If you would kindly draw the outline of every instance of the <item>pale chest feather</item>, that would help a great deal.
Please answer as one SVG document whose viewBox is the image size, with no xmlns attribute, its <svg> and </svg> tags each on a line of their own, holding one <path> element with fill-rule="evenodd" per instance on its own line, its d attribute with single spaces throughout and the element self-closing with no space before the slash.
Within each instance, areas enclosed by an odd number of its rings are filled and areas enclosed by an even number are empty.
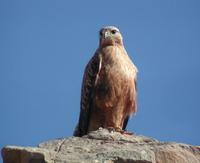
<svg viewBox="0 0 200 163">
<path fill-rule="evenodd" d="M 122 77 L 120 78 L 134 79 L 136 78 L 137 70 L 136 66 L 133 63 L 130 59 L 125 50 L 125 49 L 117 47 L 108 47 L 110 48 L 103 49 L 103 50 L 100 57 L 101 57 L 101 63 L 100 74 L 104 75 L 113 76 L 117 76 L 118 78 Z"/>
</svg>

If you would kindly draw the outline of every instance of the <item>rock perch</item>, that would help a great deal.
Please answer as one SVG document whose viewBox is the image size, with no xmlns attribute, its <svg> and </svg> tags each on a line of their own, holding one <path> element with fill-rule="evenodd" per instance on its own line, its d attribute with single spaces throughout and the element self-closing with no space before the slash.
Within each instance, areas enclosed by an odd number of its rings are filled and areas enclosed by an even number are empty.
<svg viewBox="0 0 200 163">
<path fill-rule="evenodd" d="M 117 132 L 110 132 L 105 129 L 99 129 L 99 130 L 91 132 L 83 137 L 77 137 L 63 138 L 49 141 L 39 144 L 38 147 L 29 147 L 7 146 L 3 148 L 1 152 L 3 159 L 4 163 L 200 163 L 200 146 L 193 146 L 184 144 L 180 144 L 172 142 L 160 142 L 154 139 L 142 136 L 136 135 L 123 135 Z"/>
</svg>

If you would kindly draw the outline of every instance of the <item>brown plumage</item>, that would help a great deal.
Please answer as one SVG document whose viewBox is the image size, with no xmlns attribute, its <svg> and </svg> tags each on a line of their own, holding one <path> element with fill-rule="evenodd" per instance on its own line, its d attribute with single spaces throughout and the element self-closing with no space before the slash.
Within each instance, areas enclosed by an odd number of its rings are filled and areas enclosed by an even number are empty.
<svg viewBox="0 0 200 163">
<path fill-rule="evenodd" d="M 128 120 L 131 114 L 136 112 L 136 79 L 137 69 L 130 59 L 123 45 L 122 37 L 120 31 L 116 27 L 112 26 L 108 26 L 101 29 L 99 33 L 100 35 L 99 47 L 96 51 L 94 55 L 87 65 L 85 71 L 82 84 L 81 97 L 81 105 L 79 121 L 74 133 L 74 136 L 82 136 L 86 134 L 90 131 L 96 130 L 100 127 L 107 128 L 112 128 L 118 131 L 125 130 Z"/>
</svg>

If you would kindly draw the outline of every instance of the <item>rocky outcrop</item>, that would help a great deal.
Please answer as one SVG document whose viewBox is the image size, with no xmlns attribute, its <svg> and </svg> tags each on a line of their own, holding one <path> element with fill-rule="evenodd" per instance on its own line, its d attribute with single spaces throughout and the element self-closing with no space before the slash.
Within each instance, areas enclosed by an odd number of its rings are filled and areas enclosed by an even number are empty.
<svg viewBox="0 0 200 163">
<path fill-rule="evenodd" d="M 154 139 L 142 136 L 136 135 L 131 135 L 121 134 L 117 132 L 112 132 L 105 129 L 99 129 L 98 131 L 94 131 L 83 137 L 77 137 L 63 138 L 49 141 L 39 144 L 38 147 L 27 147 L 7 146 L 2 149 L 2 156 L 5 163 L 200 163 L 200 146 L 193 146 L 184 144 L 180 144 L 172 142 L 168 143 L 164 142 L 160 142 Z"/>
</svg>

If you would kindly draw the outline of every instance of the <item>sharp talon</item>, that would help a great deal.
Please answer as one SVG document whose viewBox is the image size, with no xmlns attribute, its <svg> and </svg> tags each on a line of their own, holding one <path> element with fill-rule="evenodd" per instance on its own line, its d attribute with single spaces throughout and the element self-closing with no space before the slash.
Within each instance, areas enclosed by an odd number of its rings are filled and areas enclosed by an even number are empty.
<svg viewBox="0 0 200 163">
<path fill-rule="evenodd" d="M 132 135 L 134 135 L 134 133 L 132 132 L 121 130 L 123 131 L 120 131 L 121 134 Z"/>
<path fill-rule="evenodd" d="M 107 130 L 110 132 L 115 132 L 116 131 L 114 127 L 107 127 Z"/>
</svg>

